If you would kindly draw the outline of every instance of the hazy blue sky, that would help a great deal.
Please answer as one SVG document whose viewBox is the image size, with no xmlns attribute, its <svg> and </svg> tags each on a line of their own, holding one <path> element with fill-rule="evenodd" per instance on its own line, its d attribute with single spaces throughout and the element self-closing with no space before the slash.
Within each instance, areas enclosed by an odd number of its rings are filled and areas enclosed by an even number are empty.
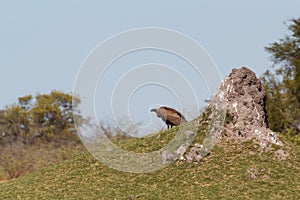
<svg viewBox="0 0 300 200">
<path fill-rule="evenodd" d="M 132 28 L 151 27 L 162 27 L 177 30 L 193 38 L 206 49 L 220 70 L 222 76 L 225 77 L 233 67 L 248 66 L 260 76 L 270 65 L 269 56 L 264 50 L 265 46 L 288 33 L 284 22 L 294 17 L 299 17 L 300 0 L 275 1 L 271 0 L 254 0 L 250 1 L 230 0 L 223 1 L 209 0 L 179 1 L 155 1 L 80 1 L 76 0 L 62 1 L 55 0 L 51 1 L 41 1 L 35 0 L 13 1 L 0 1 L 0 65 L 1 71 L 0 86 L 1 90 L 0 107 L 16 102 L 17 97 L 28 94 L 45 93 L 55 89 L 71 93 L 77 71 L 88 54 L 96 45 L 112 35 Z"/>
</svg>

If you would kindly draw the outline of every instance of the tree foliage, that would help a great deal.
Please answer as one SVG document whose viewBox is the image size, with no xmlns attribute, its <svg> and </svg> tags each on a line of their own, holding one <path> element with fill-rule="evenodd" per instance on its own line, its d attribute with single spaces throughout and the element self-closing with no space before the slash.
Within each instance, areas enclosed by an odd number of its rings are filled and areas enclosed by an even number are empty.
<svg viewBox="0 0 300 200">
<path fill-rule="evenodd" d="M 271 58 L 273 62 L 273 67 L 274 71 L 267 70 L 262 78 L 267 95 L 267 104 L 266 108 L 268 113 L 268 117 L 269 125 L 272 130 L 284 133 L 292 137 L 299 137 L 300 125 L 300 18 L 291 20 L 287 25 L 290 34 L 282 38 L 266 47 L 266 51 L 272 54 Z"/>
<path fill-rule="evenodd" d="M 81 119 L 79 112 L 73 111 L 72 104 L 80 103 L 79 98 L 72 98 L 72 95 L 56 91 L 53 91 L 49 94 L 39 94 L 34 97 L 31 95 L 24 96 L 19 98 L 17 103 L 7 106 L 4 110 L 0 110 L 0 179 L 12 179 L 31 172 L 44 166 L 64 160 L 83 150 L 83 147 L 75 133 L 73 117 Z"/>
<path fill-rule="evenodd" d="M 38 139 L 46 141 L 51 141 L 56 139 L 60 139 L 68 137 L 74 139 L 74 126 L 72 104 L 72 95 L 71 95 L 56 91 L 53 91 L 49 94 L 39 94 L 34 97 L 30 95 L 18 98 L 18 102 L 5 108 L 0 114 L 0 127 L 2 143 L 18 139 L 19 142 L 21 138 L 24 143 L 31 143 Z M 73 98 L 76 103 L 79 103 L 79 99 Z M 78 117 L 79 113 L 74 114 Z"/>
</svg>

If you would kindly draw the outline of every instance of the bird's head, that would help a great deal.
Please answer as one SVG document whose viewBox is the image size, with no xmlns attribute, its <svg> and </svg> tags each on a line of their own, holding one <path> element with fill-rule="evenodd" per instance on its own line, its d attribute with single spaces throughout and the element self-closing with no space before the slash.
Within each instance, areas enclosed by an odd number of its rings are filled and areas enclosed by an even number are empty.
<svg viewBox="0 0 300 200">
<path fill-rule="evenodd" d="M 150 112 L 156 112 L 157 109 L 153 108 L 155 109 L 151 109 Z"/>
</svg>

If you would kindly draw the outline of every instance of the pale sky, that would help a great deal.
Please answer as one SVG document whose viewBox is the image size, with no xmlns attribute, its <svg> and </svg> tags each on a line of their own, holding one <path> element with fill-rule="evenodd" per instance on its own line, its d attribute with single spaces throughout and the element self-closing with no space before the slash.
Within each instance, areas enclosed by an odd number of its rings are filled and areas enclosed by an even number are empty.
<svg viewBox="0 0 300 200">
<path fill-rule="evenodd" d="M 192 38 L 205 48 L 219 69 L 222 77 L 228 75 L 233 67 L 247 66 L 259 76 L 271 66 L 269 55 L 265 52 L 264 47 L 282 37 L 289 32 L 283 23 L 292 18 L 300 17 L 300 0 L 289 0 L 281 1 L 267 0 L 263 1 L 259 0 L 248 1 L 232 0 L 221 1 L 211 0 L 171 1 L 167 0 L 161 1 L 154 0 L 150 1 L 83 1 L 75 0 L 61 1 L 57 0 L 49 1 L 28 0 L 24 1 L 1 1 L 0 3 L 0 67 L 1 71 L 0 86 L 1 90 L 0 107 L 16 102 L 18 97 L 28 94 L 47 93 L 54 89 L 70 93 L 72 90 L 77 72 L 84 60 L 95 46 L 109 37 L 123 31 L 135 28 L 150 27 L 159 27 L 171 29 L 183 33 Z M 200 94 L 201 101 L 209 96 Z M 170 98 L 170 102 L 174 103 L 171 97 L 167 95 L 165 99 Z M 136 102 L 136 105 L 142 106 L 141 102 Z M 137 96 L 136 101 L 142 99 Z M 145 117 L 141 115 L 141 120 Z"/>
</svg>

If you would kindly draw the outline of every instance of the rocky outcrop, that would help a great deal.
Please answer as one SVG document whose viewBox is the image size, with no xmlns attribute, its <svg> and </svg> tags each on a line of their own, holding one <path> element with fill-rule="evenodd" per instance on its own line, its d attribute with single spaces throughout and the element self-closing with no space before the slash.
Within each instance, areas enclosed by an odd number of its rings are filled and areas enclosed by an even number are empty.
<svg viewBox="0 0 300 200">
<path fill-rule="evenodd" d="M 255 144 L 259 146 L 262 151 L 271 149 L 272 144 L 283 146 L 283 143 L 278 139 L 277 135 L 268 128 L 267 114 L 265 109 L 266 103 L 266 95 L 260 80 L 256 77 L 255 73 L 246 67 L 243 67 L 239 69 L 233 69 L 231 73 L 226 77 L 220 85 L 218 90 L 212 98 L 208 107 L 210 109 L 216 105 L 220 104 L 225 105 L 227 112 L 227 124 L 224 124 L 224 130 L 221 139 L 232 139 L 240 141 L 253 140 Z M 191 146 L 189 150 L 185 155 L 184 159 L 188 162 L 198 162 L 208 154 L 205 150 L 205 145 L 201 145 L 196 143 Z M 284 159 L 289 155 L 281 149 L 275 152 L 275 158 Z M 219 96 L 224 94 L 224 102 L 213 102 L 215 95 Z M 216 98 L 219 100 L 223 98 Z M 182 156 L 180 160 L 183 160 Z"/>
<path fill-rule="evenodd" d="M 256 77 L 255 73 L 246 67 L 243 67 L 239 69 L 233 69 L 231 73 L 225 78 L 223 82 L 226 92 L 226 101 L 228 113 L 232 119 L 230 123 L 226 126 L 226 136 L 236 139 L 252 139 L 259 144 L 262 149 L 267 148 L 269 144 L 282 145 L 275 133 L 268 128 L 267 115 L 265 108 L 266 104 L 266 95 L 260 80 Z"/>
</svg>

